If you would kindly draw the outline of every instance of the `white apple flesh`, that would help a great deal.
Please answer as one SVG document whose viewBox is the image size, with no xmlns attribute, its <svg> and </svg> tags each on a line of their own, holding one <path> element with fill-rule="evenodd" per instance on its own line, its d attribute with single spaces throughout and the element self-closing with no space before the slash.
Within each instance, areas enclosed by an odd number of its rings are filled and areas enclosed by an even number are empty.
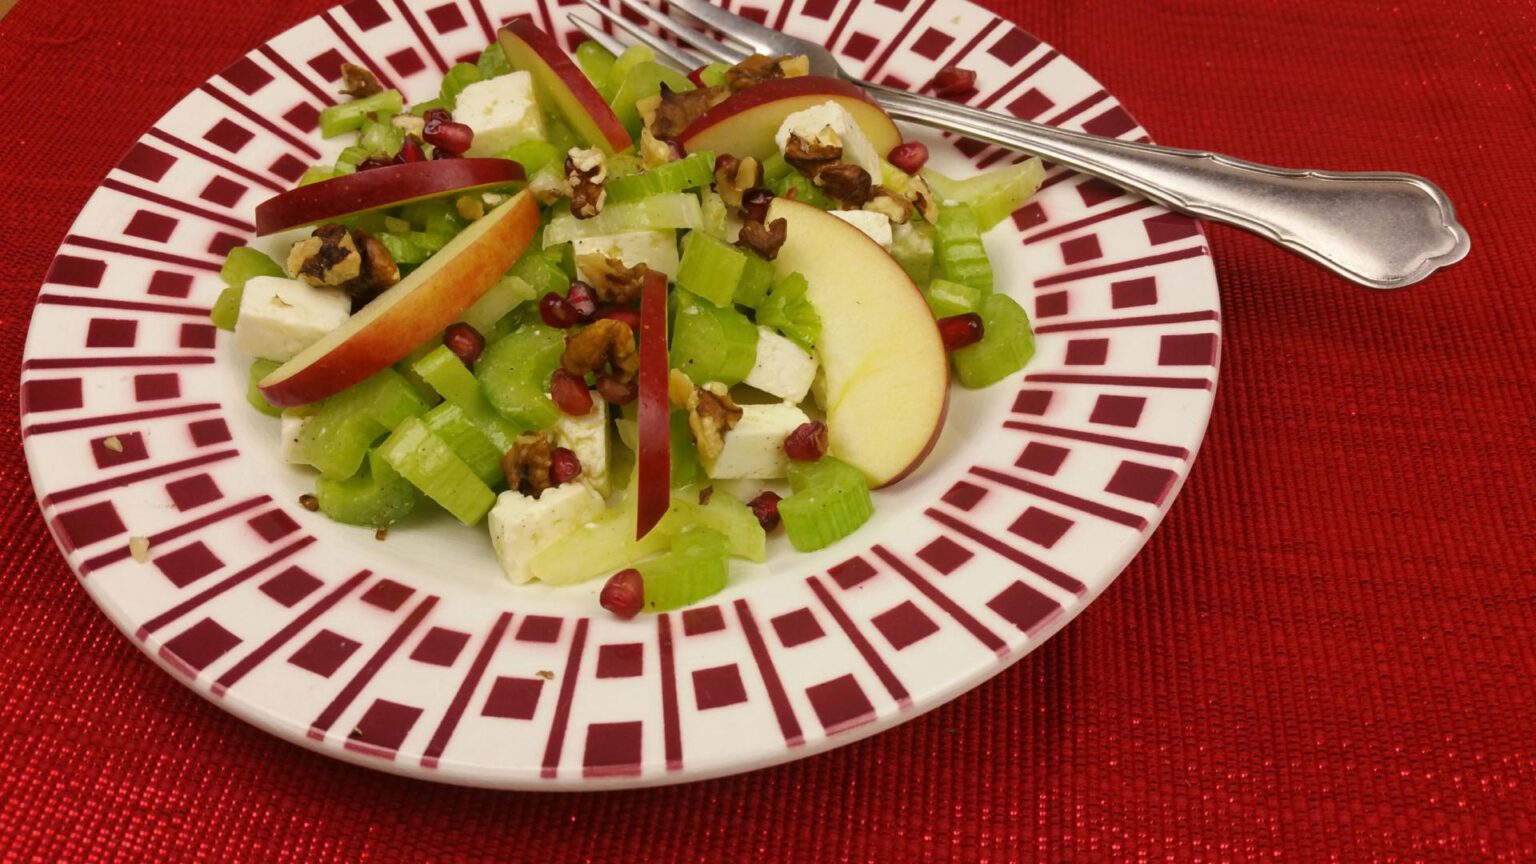
<svg viewBox="0 0 1536 864">
<path fill-rule="evenodd" d="M 499 32 L 499 43 L 512 68 L 532 73 L 537 91 L 553 100 L 553 107 L 574 131 L 591 146 L 598 147 L 610 155 L 628 150 L 632 145 L 628 132 L 607 103 L 556 40 L 523 18 L 510 23 Z"/>
</svg>

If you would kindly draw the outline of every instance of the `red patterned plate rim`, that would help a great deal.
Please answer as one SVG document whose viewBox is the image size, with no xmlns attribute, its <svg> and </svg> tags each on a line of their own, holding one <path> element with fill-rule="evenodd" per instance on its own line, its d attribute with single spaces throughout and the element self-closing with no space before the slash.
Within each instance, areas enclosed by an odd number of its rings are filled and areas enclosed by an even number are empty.
<svg viewBox="0 0 1536 864">
<path fill-rule="evenodd" d="M 1000 284 L 1033 314 L 1038 354 L 1022 375 L 983 392 L 957 392 L 943 439 L 924 469 L 879 501 L 877 519 L 843 543 L 815 555 L 775 554 L 768 567 L 740 568 L 726 592 L 699 608 L 620 623 L 596 608 L 595 589 L 512 588 L 499 580 L 485 543 L 438 522 L 399 530 L 384 545 L 296 506 L 306 479 L 277 462 L 275 425 L 243 402 L 244 365 L 207 321 L 223 252 L 251 238 L 254 205 L 339 149 L 314 131 L 344 59 L 364 63 L 415 100 L 431 96 L 446 65 L 479 52 L 501 22 L 522 14 L 569 40 L 563 10 L 543 0 L 357 0 L 294 26 L 236 61 L 169 110 L 108 174 L 67 235 L 38 297 L 22 367 L 22 428 L 29 465 L 48 526 L 89 594 L 140 649 L 202 696 L 263 729 L 333 757 L 423 779 L 506 788 L 579 789 L 668 784 L 756 769 L 849 743 L 921 714 L 999 673 L 1068 623 L 1116 577 L 1162 519 L 1187 475 L 1209 420 L 1219 363 L 1220 309 L 1207 243 L 1197 223 L 1115 189 L 1053 168 L 1040 195 L 987 238 Z M 971 104 L 1106 135 L 1145 139 L 1136 121 L 1078 66 L 1022 30 L 963 0 L 735 0 L 735 10 L 834 47 L 852 72 L 898 87 L 922 86 L 940 66 L 962 64 L 980 73 Z M 1017 156 L 915 129 L 940 168 L 963 173 Z M 134 556 L 132 538 L 148 540 L 147 555 Z"/>
</svg>

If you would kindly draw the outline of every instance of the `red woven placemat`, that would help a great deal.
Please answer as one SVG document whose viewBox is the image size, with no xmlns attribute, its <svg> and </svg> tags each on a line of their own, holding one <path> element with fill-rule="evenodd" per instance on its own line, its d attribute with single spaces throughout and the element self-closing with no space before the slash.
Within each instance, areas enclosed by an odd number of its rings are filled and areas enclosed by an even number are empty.
<svg viewBox="0 0 1536 864">
<path fill-rule="evenodd" d="M 0 857 L 9 860 L 370 860 L 863 861 L 930 860 L 1518 860 L 1536 857 L 1536 380 L 1528 355 L 1536 340 L 1531 149 L 1536 130 L 1536 8 L 1528 3 L 1334 2 L 1032 3 L 992 0 L 988 4 L 1090 69 L 1162 142 L 1214 148 L 1272 163 L 1351 169 L 1394 168 L 1431 175 L 1449 191 L 1474 239 L 1471 258 L 1424 285 L 1390 295 L 1357 289 L 1243 234 L 1212 230 L 1227 326 L 1217 415 L 1188 485 L 1165 524 L 1117 584 L 1061 635 L 985 686 L 893 731 L 813 759 L 752 775 L 654 791 L 568 796 L 493 793 L 432 786 L 348 767 L 275 740 L 218 711 L 145 661 L 75 585 L 38 518 L 14 423 L 0 425 Z M 36 289 L 75 211 L 133 138 L 184 93 L 257 42 L 325 7 L 325 0 L 230 4 L 24 1 L 0 22 L 0 182 L 6 204 L 0 275 L 0 413 L 15 418 L 20 351 Z"/>
</svg>

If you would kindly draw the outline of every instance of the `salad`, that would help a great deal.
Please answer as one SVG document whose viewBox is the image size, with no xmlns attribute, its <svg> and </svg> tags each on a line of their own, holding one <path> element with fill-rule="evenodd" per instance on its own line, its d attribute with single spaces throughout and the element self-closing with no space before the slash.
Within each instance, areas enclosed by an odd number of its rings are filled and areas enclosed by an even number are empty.
<svg viewBox="0 0 1536 864">
<path fill-rule="evenodd" d="M 843 81 L 809 75 L 806 57 L 763 57 L 676 74 L 639 46 L 616 57 L 589 41 L 568 56 L 547 33 L 515 21 L 476 60 L 449 68 L 436 98 L 411 105 L 362 67 L 343 65 L 346 100 L 321 112 L 321 135 L 349 141 L 334 164 L 311 167 L 293 188 L 260 204 L 255 219 L 272 257 L 247 246 L 229 252 L 212 318 L 250 361 L 248 402 L 277 420 L 282 459 L 314 472 L 314 492 L 300 502 L 338 522 L 384 531 L 430 507 L 486 532 L 509 581 L 569 584 L 606 578 L 600 603 L 620 617 L 687 606 L 723 589 L 733 557 L 763 562 L 768 533 L 782 529 L 796 551 L 819 550 L 852 533 L 873 514 L 871 490 L 898 482 L 921 464 L 942 431 L 952 376 L 965 388 L 985 387 L 1019 372 L 1034 352 L 1029 320 L 1015 300 L 995 291 L 981 235 L 1022 205 L 1042 180 L 1038 159 L 957 181 L 927 168 L 925 145 L 909 141 L 863 91 Z"/>
</svg>

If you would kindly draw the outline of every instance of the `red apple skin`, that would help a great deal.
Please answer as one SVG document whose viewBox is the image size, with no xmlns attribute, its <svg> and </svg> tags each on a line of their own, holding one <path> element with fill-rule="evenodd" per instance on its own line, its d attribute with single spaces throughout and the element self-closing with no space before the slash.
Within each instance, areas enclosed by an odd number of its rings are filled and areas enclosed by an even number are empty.
<svg viewBox="0 0 1536 864">
<path fill-rule="evenodd" d="M 670 505 L 670 404 L 668 396 L 668 362 L 666 332 L 667 282 L 665 275 L 657 271 L 647 271 L 641 288 L 637 436 L 637 539 L 643 538 L 664 516 Z"/>
<path fill-rule="evenodd" d="M 295 188 L 263 201 L 254 211 L 257 235 L 266 235 L 300 226 L 335 220 L 363 212 L 457 192 L 463 193 L 525 180 L 525 173 L 520 163 L 500 158 L 463 158 L 383 166 Z"/>
<path fill-rule="evenodd" d="M 902 142 L 901 134 L 894 123 L 864 90 L 847 81 L 819 76 L 802 76 L 772 80 L 746 88 L 706 111 L 678 137 L 685 151 L 708 150 L 718 153 L 729 153 L 740 158 L 750 156 L 761 159 L 778 152 L 773 136 L 785 116 L 826 101 L 836 101 L 849 110 L 878 153 L 883 155 Z M 743 116 L 756 111 L 769 112 L 776 117 L 754 132 L 744 132 L 739 125 Z"/>
<path fill-rule="evenodd" d="M 349 319 L 349 323 L 321 340 L 335 342 L 318 356 L 307 360 L 308 349 L 257 384 L 269 403 L 283 408 L 323 400 L 365 379 L 406 356 L 413 349 L 443 330 L 499 280 L 532 242 L 539 225 L 539 210 L 533 197 L 525 191 L 502 206 L 508 209 L 494 224 L 413 286 L 404 281 L 395 287 L 408 289 L 391 299 L 392 288 L 373 303 L 390 302 L 370 320 L 365 319 L 372 304 Z M 497 218 L 494 211 L 482 219 Z"/>
<path fill-rule="evenodd" d="M 561 48 L 556 40 L 525 19 L 517 19 L 499 30 L 499 40 L 514 69 L 522 69 L 516 57 L 516 42 L 520 42 L 545 66 L 558 84 L 539 74 L 539 70 L 530 69 L 536 81 L 548 88 L 562 86 L 568 96 L 585 114 L 600 135 L 599 140 L 588 142 L 611 154 L 627 151 L 632 145 L 628 132 L 607 103 L 568 54 Z M 513 47 L 508 48 L 509 40 L 515 40 Z M 565 105 L 556 105 L 563 114 Z M 557 102 L 562 101 L 559 94 L 554 94 Z"/>
</svg>

